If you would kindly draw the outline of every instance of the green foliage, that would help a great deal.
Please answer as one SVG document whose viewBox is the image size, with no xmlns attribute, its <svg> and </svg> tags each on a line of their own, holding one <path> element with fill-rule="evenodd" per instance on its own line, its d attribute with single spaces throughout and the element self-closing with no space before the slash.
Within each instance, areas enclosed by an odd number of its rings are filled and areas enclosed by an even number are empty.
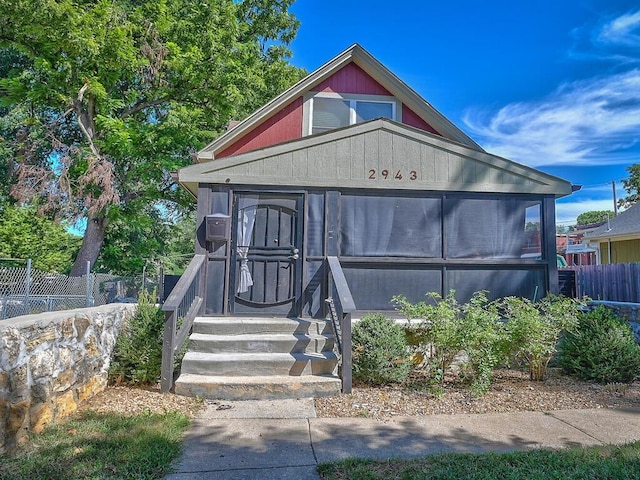
<svg viewBox="0 0 640 480">
<path fill-rule="evenodd" d="M 483 395 L 489 390 L 493 376 L 493 370 L 500 365 L 505 363 L 508 356 L 509 346 L 505 325 L 501 320 L 496 304 L 488 301 L 484 291 L 474 293 L 468 303 L 464 304 L 461 308 L 462 338 L 462 346 L 467 358 L 465 369 L 465 373 L 471 381 L 471 390 L 474 395 Z"/>
<path fill-rule="evenodd" d="M 640 201 L 640 164 L 636 163 L 626 167 L 629 174 L 628 178 L 622 180 L 623 185 L 629 196 L 619 199 L 618 201 L 618 205 L 626 208 Z"/>
<path fill-rule="evenodd" d="M 149 384 L 157 382 L 161 372 L 163 335 L 165 319 L 163 312 L 155 303 L 156 292 L 149 293 L 143 290 L 139 295 L 137 307 L 135 313 L 123 327 L 116 341 L 109 370 L 109 380 L 113 382 L 122 382 L 130 384 Z"/>
<path fill-rule="evenodd" d="M 510 297 L 491 303 L 483 291 L 475 292 L 467 303 L 459 304 L 455 298 L 455 292 L 451 291 L 444 299 L 436 293 L 428 293 L 433 302 L 410 303 L 403 295 L 393 297 L 394 305 L 410 320 L 406 330 L 410 345 L 414 351 L 414 364 L 424 365 L 429 381 L 443 381 L 445 373 L 456 359 L 462 359 L 461 376 L 471 381 L 471 390 L 476 395 L 484 395 L 490 386 L 494 369 L 507 362 L 513 356 L 528 363 L 532 380 L 543 380 L 549 360 L 554 355 L 560 333 L 576 326 L 579 303 L 563 297 L 549 296 L 537 303 L 522 298 Z"/>
<path fill-rule="evenodd" d="M 166 245 L 166 254 L 162 257 L 165 273 L 178 274 L 182 274 L 186 268 L 193 255 L 195 242 L 196 230 L 196 225 L 195 214 L 184 216 L 172 224 L 168 241 Z"/>
<path fill-rule="evenodd" d="M 64 422 L 49 425 L 29 443 L 20 447 L 13 455 L 5 455 L 0 462 L 0 478 L 7 480 L 38 479 L 58 480 L 67 479 L 121 480 L 140 479 L 163 479 L 170 470 L 171 462 L 180 454 L 182 437 L 190 422 L 186 415 L 170 412 L 161 415 L 146 413 L 131 416 L 113 413 L 103 414 L 87 411 Z"/>
<path fill-rule="evenodd" d="M 531 380 L 544 380 L 548 364 L 556 351 L 561 332 L 574 330 L 578 322 L 579 302 L 569 298 L 549 295 L 535 304 L 526 298 L 506 297 L 501 301 L 500 307 L 507 320 L 506 326 L 508 331 L 510 345 L 509 349 L 516 358 L 523 360 L 528 364 Z"/>
<path fill-rule="evenodd" d="M 426 374 L 436 381 L 443 381 L 445 373 L 463 347 L 463 327 L 458 318 L 460 307 L 455 298 L 455 292 L 451 291 L 445 298 L 434 292 L 426 294 L 432 299 L 432 303 L 422 302 L 411 304 L 404 295 L 393 296 L 392 301 L 398 310 L 404 314 L 409 321 L 406 331 L 416 355 L 420 361 L 424 362 L 427 370 Z"/>
<path fill-rule="evenodd" d="M 62 226 L 46 217 L 39 215 L 34 207 L 5 206 L 0 208 L 0 258 L 33 259 L 32 267 L 48 272 L 67 273 L 70 269 L 80 245 L 81 239 L 66 232 Z"/>
<path fill-rule="evenodd" d="M 120 275 L 140 275 L 145 266 L 148 275 L 156 275 L 158 267 L 162 264 L 166 273 L 182 273 L 194 253 L 195 225 L 194 215 L 169 215 L 165 210 L 151 205 L 139 207 L 137 212 L 129 211 L 114 218 L 107 231 L 102 249 L 94 267 L 94 271 L 114 273 Z"/>
<path fill-rule="evenodd" d="M 212 0 L 204 3 L 187 0 L 121 0 L 88 2 L 35 0 L 3 2 L 0 12 L 0 158 L 0 170 L 15 182 L 11 192 L 22 202 L 46 201 L 42 205 L 66 220 L 89 217 L 89 231 L 77 262 L 94 261 L 105 234 L 104 229 L 117 229 L 119 225 L 136 223 L 145 205 L 156 205 L 159 200 L 178 207 L 189 203 L 186 193 L 175 187 L 169 173 L 191 163 L 191 154 L 223 132 L 230 119 L 241 119 L 302 77 L 304 71 L 289 65 L 290 52 L 287 47 L 296 34 L 298 22 L 289 10 L 293 0 Z M 0 182 L 0 196 L 7 190 Z"/>
<path fill-rule="evenodd" d="M 603 222 L 608 218 L 612 219 L 615 215 L 613 211 L 607 210 L 601 211 L 591 211 L 585 212 L 579 215 L 576 220 L 577 225 L 586 225 Z"/>
<path fill-rule="evenodd" d="M 600 305 L 596 309 L 579 315 L 579 323 L 577 329 L 564 335 L 559 347 L 559 358 L 561 366 L 568 372 L 576 375 L 583 380 L 594 381 L 601 383 L 624 382 L 630 382 L 640 375 L 640 347 L 636 342 L 631 328 L 625 320 L 615 315 L 612 310 Z"/>
<path fill-rule="evenodd" d="M 443 480 L 529 479 L 544 480 L 627 479 L 638 479 L 638 464 L 640 460 L 640 441 L 621 446 L 608 445 L 584 448 L 580 447 L 555 450 L 534 449 L 527 451 L 481 454 L 454 454 L 429 455 L 424 458 L 379 460 L 361 459 L 347 459 L 318 465 L 318 470 L 324 480 L 343 480 L 347 479 L 370 480 L 422 480 L 426 479 Z"/>
<path fill-rule="evenodd" d="M 392 382 L 401 382 L 407 379 L 411 366 L 408 356 L 407 343 L 403 327 L 381 314 L 367 314 L 358 322 L 353 325 L 352 337 L 353 353 L 353 378 L 372 384 L 382 384 Z"/>
<path fill-rule="evenodd" d="M 407 334 L 417 354 L 426 364 L 426 373 L 432 381 L 443 381 L 445 373 L 458 356 L 465 358 L 462 369 L 464 375 L 471 383 L 473 394 L 480 395 L 486 392 L 491 382 L 493 369 L 505 360 L 508 349 L 505 329 L 495 306 L 489 302 L 484 292 L 476 292 L 468 303 L 461 305 L 457 301 L 453 290 L 444 298 L 434 292 L 426 294 L 432 299 L 432 303 L 420 302 L 412 305 L 403 295 L 392 297 L 397 307 L 409 320 Z M 414 322 L 415 318 L 422 321 Z"/>
</svg>

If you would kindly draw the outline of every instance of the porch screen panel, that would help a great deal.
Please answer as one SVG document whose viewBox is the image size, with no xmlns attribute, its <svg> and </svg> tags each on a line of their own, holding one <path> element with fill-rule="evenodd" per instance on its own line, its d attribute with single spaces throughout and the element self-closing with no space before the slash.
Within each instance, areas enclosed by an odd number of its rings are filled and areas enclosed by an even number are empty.
<svg viewBox="0 0 640 480">
<path fill-rule="evenodd" d="M 447 269 L 445 287 L 447 292 L 453 288 L 456 292 L 456 297 L 459 302 L 467 302 L 472 294 L 479 290 L 486 290 L 489 300 L 509 296 L 518 296 L 537 300 L 546 294 L 545 271 L 544 267 L 525 269 L 521 268 L 503 269 L 495 268 L 465 268 Z"/>
<path fill-rule="evenodd" d="M 536 201 L 508 198 L 468 198 L 450 197 L 445 199 L 447 247 L 446 254 L 447 258 L 507 259 L 514 259 L 525 258 L 529 250 L 527 246 L 527 209 L 533 204 L 540 204 Z"/>
<path fill-rule="evenodd" d="M 323 261 L 309 261 L 305 263 L 305 276 L 303 314 L 314 318 L 319 318 L 323 316 L 324 301 L 323 294 L 323 285 L 325 277 L 325 269 Z"/>
<path fill-rule="evenodd" d="M 307 236 L 306 247 L 308 256 L 322 256 L 324 253 L 324 218 L 325 214 L 324 207 L 324 193 L 314 193 L 310 192 L 307 196 L 308 211 L 307 222 Z"/>
<path fill-rule="evenodd" d="M 424 301 L 426 292 L 436 291 L 440 293 L 442 285 L 442 277 L 441 270 L 437 268 L 418 268 L 409 266 L 371 267 L 362 265 L 356 266 L 343 265 L 345 276 L 358 310 L 391 310 L 395 309 L 390 299 L 395 295 L 403 294 L 412 302 Z"/>
<path fill-rule="evenodd" d="M 396 196 L 346 195 L 341 195 L 340 250 L 341 256 L 406 257 L 440 258 L 442 254 L 441 213 L 441 202 L 439 198 L 416 198 Z"/>
<path fill-rule="evenodd" d="M 223 312 L 224 296 L 225 270 L 225 262 L 223 260 L 214 260 L 208 262 L 207 273 L 207 284 L 205 312 L 208 314 L 219 314 Z"/>
</svg>

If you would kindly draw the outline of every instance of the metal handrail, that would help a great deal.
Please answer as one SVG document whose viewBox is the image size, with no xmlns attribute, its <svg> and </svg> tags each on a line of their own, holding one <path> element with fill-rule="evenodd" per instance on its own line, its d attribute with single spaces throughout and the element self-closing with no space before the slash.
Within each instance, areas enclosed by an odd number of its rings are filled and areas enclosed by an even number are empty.
<svg viewBox="0 0 640 480">
<path fill-rule="evenodd" d="M 338 349 L 341 359 L 341 367 L 342 389 L 342 393 L 351 393 L 352 387 L 352 347 L 351 343 L 352 313 L 356 310 L 355 303 L 349 288 L 341 265 L 337 257 L 327 257 L 329 286 L 327 302 L 329 306 L 329 311 L 334 327 L 336 333 Z"/>
<path fill-rule="evenodd" d="M 165 313 L 165 326 L 164 331 L 161 376 L 161 392 L 168 392 L 174 386 L 174 362 L 176 354 L 186 340 L 196 316 L 200 314 L 204 305 L 204 294 L 205 255 L 195 255 L 163 305 L 162 309 Z"/>
</svg>

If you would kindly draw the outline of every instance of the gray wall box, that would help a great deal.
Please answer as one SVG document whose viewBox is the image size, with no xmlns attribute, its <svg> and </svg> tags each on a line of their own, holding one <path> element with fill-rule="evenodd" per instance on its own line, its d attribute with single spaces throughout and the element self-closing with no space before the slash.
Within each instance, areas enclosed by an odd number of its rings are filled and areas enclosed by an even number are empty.
<svg viewBox="0 0 640 480">
<path fill-rule="evenodd" d="M 231 229 L 231 219 L 229 215 L 219 214 L 214 214 L 205 216 L 206 230 L 206 241 L 226 242 L 230 239 Z"/>
</svg>

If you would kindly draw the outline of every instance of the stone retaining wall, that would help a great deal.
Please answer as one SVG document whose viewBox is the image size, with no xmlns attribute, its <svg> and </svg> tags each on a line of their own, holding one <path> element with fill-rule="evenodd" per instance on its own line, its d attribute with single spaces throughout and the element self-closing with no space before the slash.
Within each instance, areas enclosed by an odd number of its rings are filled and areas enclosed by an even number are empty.
<svg viewBox="0 0 640 480">
<path fill-rule="evenodd" d="M 133 312 L 135 305 L 110 304 L 97 307 L 25 316 L 0 321 L 0 455 L 27 440 L 30 432 L 39 433 L 45 425 L 74 411 L 78 404 L 105 389 L 107 382 L 107 374 L 111 353 L 121 325 Z"/>
</svg>

